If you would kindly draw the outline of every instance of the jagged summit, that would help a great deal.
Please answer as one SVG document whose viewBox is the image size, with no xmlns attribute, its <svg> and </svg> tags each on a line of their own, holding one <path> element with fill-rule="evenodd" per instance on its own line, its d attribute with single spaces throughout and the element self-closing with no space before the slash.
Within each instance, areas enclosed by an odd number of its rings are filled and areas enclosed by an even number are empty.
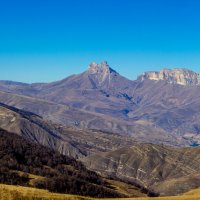
<svg viewBox="0 0 200 200">
<path fill-rule="evenodd" d="M 95 63 L 97 62 L 92 62 L 89 66 L 88 72 L 92 74 L 94 74 L 98 73 L 107 75 L 107 74 L 112 73 L 118 73 L 110 67 L 107 61 L 104 61 L 99 64 Z"/>
<path fill-rule="evenodd" d="M 114 77 L 118 77 L 119 74 L 108 65 L 107 61 L 104 61 L 99 64 L 98 64 L 94 62 L 89 65 L 89 68 L 87 72 L 86 72 L 88 76 L 94 87 L 98 88 L 101 87 L 109 87 L 109 86 L 111 82 L 114 78 Z"/>
<path fill-rule="evenodd" d="M 140 76 L 139 75 L 138 79 L 143 80 L 147 79 L 152 80 L 164 80 L 170 83 L 173 83 L 183 85 L 200 85 L 200 73 L 197 73 L 187 69 L 180 68 L 177 68 L 173 69 L 162 69 L 162 70 L 158 72 L 154 71 L 150 72 L 146 72 Z"/>
</svg>

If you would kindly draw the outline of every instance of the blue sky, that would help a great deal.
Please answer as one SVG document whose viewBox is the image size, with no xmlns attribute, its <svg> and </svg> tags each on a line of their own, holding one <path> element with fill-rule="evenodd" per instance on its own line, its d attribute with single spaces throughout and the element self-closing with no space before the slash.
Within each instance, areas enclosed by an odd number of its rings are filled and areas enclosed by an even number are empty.
<svg viewBox="0 0 200 200">
<path fill-rule="evenodd" d="M 79 73 L 85 70 L 90 62 L 94 61 L 100 62 L 106 59 L 113 68 L 123 75 L 131 79 L 135 79 L 140 74 L 145 71 L 155 70 L 159 70 L 163 68 L 169 68 L 182 67 L 191 69 L 195 71 L 200 71 L 200 14 L 199 9 L 200 5 L 200 1 L 196 0 L 27 0 L 5 0 L 7 1 L 0 0 L 0 67 L 1 71 L 0 76 L 0 80 L 12 80 L 24 82 L 48 82 L 61 79 L 71 74 Z"/>
</svg>

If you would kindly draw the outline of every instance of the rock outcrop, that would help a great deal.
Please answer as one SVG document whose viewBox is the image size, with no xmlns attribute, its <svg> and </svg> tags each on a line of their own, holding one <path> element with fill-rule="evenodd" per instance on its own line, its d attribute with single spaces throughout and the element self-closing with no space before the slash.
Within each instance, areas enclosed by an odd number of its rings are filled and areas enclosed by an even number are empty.
<svg viewBox="0 0 200 200">
<path fill-rule="evenodd" d="M 164 69 L 159 72 L 145 72 L 143 75 L 139 76 L 140 81 L 141 80 L 145 80 L 146 79 L 158 81 L 159 80 L 164 80 L 168 82 L 169 83 L 173 83 L 183 85 L 190 85 L 188 86 L 200 85 L 200 73 L 196 73 L 190 70 L 184 69 L 174 69 L 172 70 L 168 69 Z"/>
<path fill-rule="evenodd" d="M 95 62 L 91 63 L 89 66 L 88 72 L 92 74 L 100 74 L 105 75 L 105 76 L 110 74 L 111 73 L 118 73 L 110 67 L 107 61 L 103 61 L 102 63 L 98 64 Z"/>
<path fill-rule="evenodd" d="M 87 72 L 85 73 L 88 73 L 88 76 L 92 82 L 94 84 L 96 88 L 109 87 L 110 83 L 113 79 L 113 77 L 119 75 L 119 74 L 108 65 L 107 61 L 103 61 L 102 63 L 98 64 L 94 62 L 89 65 L 89 68 Z"/>
</svg>

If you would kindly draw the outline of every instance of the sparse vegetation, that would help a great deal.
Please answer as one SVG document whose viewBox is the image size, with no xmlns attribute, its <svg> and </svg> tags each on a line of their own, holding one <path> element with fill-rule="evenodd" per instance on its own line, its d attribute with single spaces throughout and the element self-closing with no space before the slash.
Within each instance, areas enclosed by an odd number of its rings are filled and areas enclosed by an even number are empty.
<svg viewBox="0 0 200 200">
<path fill-rule="evenodd" d="M 3 200 L 67 200 L 71 199 L 76 200 L 89 200 L 92 198 L 82 197 L 81 197 L 73 195 L 62 194 L 52 193 L 46 190 L 39 189 L 27 187 L 18 186 L 10 185 L 5 185 L 1 184 L 0 187 L 0 199 Z"/>
<path fill-rule="evenodd" d="M 143 186 L 151 193 L 153 193 L 158 196 L 172 196 L 182 194 L 193 189 L 200 187 L 200 178 L 199 174 L 200 168 L 200 147 L 186 148 L 176 148 L 168 146 L 163 145 L 147 144 L 138 144 L 131 147 L 126 147 L 116 150 L 104 153 L 99 154 L 99 156 L 93 155 L 86 157 L 82 160 L 88 168 L 104 175 L 110 176 L 114 178 L 119 178 L 124 181 L 130 181 L 130 183 L 134 184 L 138 183 L 138 187 Z M 148 196 L 152 196 L 152 194 Z"/>
<path fill-rule="evenodd" d="M 32 186 L 42 189 L 46 189 L 52 192 L 83 195 L 83 196 L 104 197 L 120 197 L 120 194 L 109 188 L 107 188 L 107 183 L 98 175 L 94 172 L 87 170 L 83 164 L 70 157 L 64 156 L 47 148 L 40 145 L 31 143 L 21 137 L 14 134 L 9 133 L 3 130 L 0 130 L 0 183 L 13 185 Z M 39 176 L 44 178 L 37 179 L 33 182 L 29 182 L 31 178 L 29 174 Z"/>
<path fill-rule="evenodd" d="M 83 197 L 75 195 L 60 194 L 52 193 L 46 190 L 31 188 L 19 186 L 8 185 L 4 185 L 0 184 L 0 199 L 3 200 L 53 200 L 99 200 L 97 199 L 87 197 Z M 199 200 L 200 198 L 200 189 L 196 189 L 189 192 L 185 194 L 180 196 L 170 197 L 157 197 L 153 198 L 149 197 L 139 198 L 124 198 L 106 199 L 103 200 Z"/>
</svg>

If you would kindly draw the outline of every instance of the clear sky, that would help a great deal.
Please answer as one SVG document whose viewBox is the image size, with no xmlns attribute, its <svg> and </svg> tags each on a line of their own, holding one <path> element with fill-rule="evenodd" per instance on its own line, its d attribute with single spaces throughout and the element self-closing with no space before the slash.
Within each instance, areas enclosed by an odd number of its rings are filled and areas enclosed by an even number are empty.
<svg viewBox="0 0 200 200">
<path fill-rule="evenodd" d="M 112 67 L 120 73 L 130 79 L 134 79 L 144 71 L 157 70 L 164 68 L 184 67 L 200 72 L 200 0 L 0 0 L 0 80 L 12 80 L 24 82 L 48 82 L 61 79 L 71 74 L 79 73 L 85 70 L 90 62 L 94 61 L 99 62 L 107 60 Z"/>
</svg>

